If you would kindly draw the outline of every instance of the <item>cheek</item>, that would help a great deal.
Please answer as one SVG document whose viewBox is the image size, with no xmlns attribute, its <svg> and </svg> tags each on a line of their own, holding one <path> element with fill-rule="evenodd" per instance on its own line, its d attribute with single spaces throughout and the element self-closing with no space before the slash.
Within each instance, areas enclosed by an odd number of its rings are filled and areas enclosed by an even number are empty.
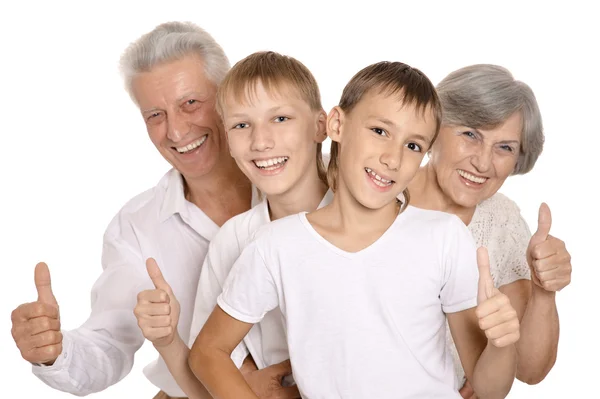
<svg viewBox="0 0 600 399">
<path fill-rule="evenodd" d="M 153 144 L 158 147 L 161 143 L 166 137 L 166 128 L 162 125 L 164 124 L 160 124 L 156 125 L 148 125 L 146 126 L 148 134 L 149 137 Z"/>
<path fill-rule="evenodd" d="M 230 151 L 232 157 L 238 159 L 243 158 L 246 153 L 246 151 L 249 147 L 248 139 L 246 135 L 240 134 L 234 134 L 228 136 L 228 144 Z"/>
<path fill-rule="evenodd" d="M 511 175 L 515 168 L 517 160 L 516 158 L 508 157 L 503 157 L 507 159 L 501 159 L 495 162 L 497 177 L 503 183 L 506 178 Z"/>
</svg>

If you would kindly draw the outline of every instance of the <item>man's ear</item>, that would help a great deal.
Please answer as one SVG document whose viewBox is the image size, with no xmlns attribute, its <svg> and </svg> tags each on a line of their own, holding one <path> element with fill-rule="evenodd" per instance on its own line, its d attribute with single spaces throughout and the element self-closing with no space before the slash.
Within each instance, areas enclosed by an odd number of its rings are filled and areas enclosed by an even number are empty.
<svg viewBox="0 0 600 399">
<path fill-rule="evenodd" d="M 327 134 L 331 139 L 331 140 L 340 143 L 341 139 L 345 115 L 343 110 L 338 106 L 334 106 L 330 112 L 327 118 Z"/>
</svg>

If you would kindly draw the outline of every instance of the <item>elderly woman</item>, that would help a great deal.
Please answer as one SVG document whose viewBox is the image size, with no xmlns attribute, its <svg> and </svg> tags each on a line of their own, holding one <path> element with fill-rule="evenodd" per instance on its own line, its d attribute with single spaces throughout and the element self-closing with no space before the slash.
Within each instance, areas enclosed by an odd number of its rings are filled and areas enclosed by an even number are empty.
<svg viewBox="0 0 600 399">
<path fill-rule="evenodd" d="M 438 91 L 443 107 L 443 121 L 439 136 L 430 151 L 428 163 L 421 168 L 410 187 L 412 206 L 457 214 L 469 228 L 478 246 L 487 246 L 490 257 L 492 274 L 496 287 L 508 296 L 521 321 L 521 337 L 517 344 L 518 359 L 517 378 L 529 384 L 535 384 L 543 380 L 555 363 L 559 334 L 559 321 L 554 294 L 569 284 L 571 277 L 570 256 L 563 241 L 549 235 L 551 220 L 549 208 L 543 203 L 540 208 L 537 231 L 532 236 L 516 204 L 498 191 L 506 179 L 511 175 L 527 173 L 532 169 L 542 150 L 544 139 L 541 116 L 534 94 L 527 85 L 514 79 L 508 70 L 495 65 L 474 65 L 454 71 L 439 83 Z M 465 378 L 454 344 L 450 341 L 462 396 L 469 399 L 474 394 L 468 383 L 463 386 Z"/>
</svg>

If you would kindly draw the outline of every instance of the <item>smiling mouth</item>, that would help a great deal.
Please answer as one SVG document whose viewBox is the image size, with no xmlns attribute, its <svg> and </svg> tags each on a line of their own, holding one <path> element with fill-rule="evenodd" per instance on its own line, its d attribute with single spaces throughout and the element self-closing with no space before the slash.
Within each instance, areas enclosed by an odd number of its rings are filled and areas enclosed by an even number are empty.
<svg viewBox="0 0 600 399">
<path fill-rule="evenodd" d="M 485 177 L 476 176 L 465 171 L 460 169 L 458 169 L 458 174 L 462 177 L 470 182 L 477 184 L 481 184 L 485 183 L 488 179 L 489 178 Z"/>
<path fill-rule="evenodd" d="M 252 161 L 257 168 L 268 171 L 275 170 L 281 167 L 287 163 L 289 157 L 278 157 L 264 160 L 256 160 Z"/>
<path fill-rule="evenodd" d="M 386 179 L 381 176 L 371 169 L 369 168 L 365 168 L 365 171 L 376 185 L 380 187 L 388 187 L 394 183 L 395 183 L 395 181 Z"/>
<path fill-rule="evenodd" d="M 185 146 L 179 147 L 174 147 L 177 152 L 181 154 L 185 154 L 190 152 L 194 150 L 203 144 L 206 140 L 208 135 L 203 136 L 197 140 Z"/>
</svg>

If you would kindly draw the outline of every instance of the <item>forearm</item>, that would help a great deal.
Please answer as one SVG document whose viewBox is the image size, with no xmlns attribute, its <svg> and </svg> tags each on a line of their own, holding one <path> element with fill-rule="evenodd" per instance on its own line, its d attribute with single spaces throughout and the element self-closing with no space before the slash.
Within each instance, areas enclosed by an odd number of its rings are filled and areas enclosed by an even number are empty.
<svg viewBox="0 0 600 399">
<path fill-rule="evenodd" d="M 35 375 L 47 385 L 55 389 L 78 396 L 83 396 L 101 391 L 118 382 L 130 372 L 133 364 L 133 354 L 141 345 L 136 345 L 126 348 L 99 333 L 81 328 L 76 330 L 63 332 L 63 351 L 52 366 L 33 366 L 32 370 Z"/>
<path fill-rule="evenodd" d="M 471 381 L 472 386 L 479 399 L 505 398 L 510 391 L 515 377 L 517 364 L 517 354 L 515 346 L 511 345 L 501 348 L 496 347 L 489 342 L 476 363 Z"/>
<path fill-rule="evenodd" d="M 555 293 L 546 291 L 532 283 L 532 292 L 521 322 L 520 339 L 517 343 L 518 360 L 517 373 L 517 379 L 529 384 L 536 384 L 543 380 L 553 366 L 556 360 L 559 335 L 559 319 L 555 299 Z"/>
<path fill-rule="evenodd" d="M 255 394 L 247 383 L 242 374 L 235 365 L 229 354 L 223 351 L 211 348 L 192 351 L 189 360 L 190 367 L 197 378 L 199 378 L 215 399 L 258 399 L 257 395 Z"/>
<path fill-rule="evenodd" d="M 156 348 L 159 353 L 165 362 L 170 372 L 176 381 L 179 387 L 182 389 L 189 399 L 211 399 L 212 397 L 193 373 L 188 363 L 188 359 L 190 351 L 186 344 L 182 340 L 178 333 L 170 345 Z"/>
</svg>

